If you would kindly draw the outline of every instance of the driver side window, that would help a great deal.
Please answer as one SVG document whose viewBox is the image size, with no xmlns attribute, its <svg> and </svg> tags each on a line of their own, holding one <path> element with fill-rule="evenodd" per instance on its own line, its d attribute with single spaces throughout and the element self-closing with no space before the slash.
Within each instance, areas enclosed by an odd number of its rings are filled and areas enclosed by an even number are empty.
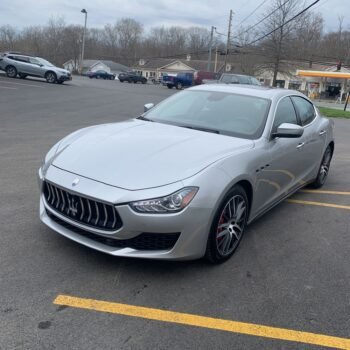
<svg viewBox="0 0 350 350">
<path fill-rule="evenodd" d="M 272 133 L 275 133 L 280 125 L 284 123 L 297 124 L 298 126 L 298 122 L 295 110 L 292 102 L 290 98 L 289 97 L 285 97 L 280 101 L 278 105 L 275 113 L 275 117 L 272 130 Z"/>
</svg>

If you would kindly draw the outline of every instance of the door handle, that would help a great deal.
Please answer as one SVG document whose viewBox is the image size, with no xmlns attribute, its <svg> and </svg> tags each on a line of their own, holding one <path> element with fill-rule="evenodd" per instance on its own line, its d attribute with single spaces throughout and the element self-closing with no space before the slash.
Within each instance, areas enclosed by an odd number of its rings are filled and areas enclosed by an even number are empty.
<svg viewBox="0 0 350 350">
<path fill-rule="evenodd" d="M 325 130 L 321 130 L 319 133 L 320 137 L 321 136 L 327 133 L 327 131 Z"/>
<path fill-rule="evenodd" d="M 300 143 L 296 146 L 297 149 L 301 149 L 305 144 L 304 142 Z"/>
</svg>

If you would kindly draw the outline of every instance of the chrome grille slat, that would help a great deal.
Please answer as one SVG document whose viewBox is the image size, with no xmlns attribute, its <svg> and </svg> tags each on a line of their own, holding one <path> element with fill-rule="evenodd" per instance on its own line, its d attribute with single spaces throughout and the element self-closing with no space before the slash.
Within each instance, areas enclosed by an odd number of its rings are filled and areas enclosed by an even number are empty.
<svg viewBox="0 0 350 350">
<path fill-rule="evenodd" d="M 97 214 L 96 217 L 96 218 L 95 224 L 96 226 L 99 221 L 99 219 L 100 215 L 98 206 L 97 202 L 95 202 L 95 206 Z"/>
<path fill-rule="evenodd" d="M 48 192 L 48 196 L 47 200 L 49 203 L 52 196 L 50 186 L 49 185 L 47 186 Z"/>
<path fill-rule="evenodd" d="M 51 190 L 52 192 L 52 196 L 53 194 L 51 204 L 53 205 L 55 202 L 55 197 L 56 199 L 54 188 L 50 185 Z"/>
<path fill-rule="evenodd" d="M 88 198 L 87 200 L 89 212 L 89 215 L 87 221 L 87 223 L 91 223 L 90 222 L 92 216 L 92 212 L 91 208 L 90 201 Z"/>
<path fill-rule="evenodd" d="M 108 218 L 107 212 L 107 208 L 105 204 L 103 204 L 104 210 L 105 219 L 103 225 L 105 227 L 106 227 Z"/>
<path fill-rule="evenodd" d="M 80 220 L 82 221 L 82 218 L 83 220 L 85 210 L 84 209 L 84 205 L 82 199 L 83 198 L 80 198 L 81 212 Z"/>
<path fill-rule="evenodd" d="M 56 210 L 59 206 L 60 202 L 60 200 L 58 192 L 57 187 L 55 187 L 55 191 L 57 196 L 56 206 Z"/>
<path fill-rule="evenodd" d="M 62 204 L 61 211 L 64 211 L 65 207 L 65 200 L 63 191 L 60 189 L 59 189 L 62 199 Z"/>
<path fill-rule="evenodd" d="M 89 199 L 78 194 L 71 192 L 47 182 L 45 182 L 43 188 L 43 192 L 47 205 L 54 211 L 72 220 L 88 226 L 107 231 L 114 231 L 118 229 L 122 226 L 122 222 L 115 207 L 111 204 L 102 203 L 92 199 Z"/>
</svg>

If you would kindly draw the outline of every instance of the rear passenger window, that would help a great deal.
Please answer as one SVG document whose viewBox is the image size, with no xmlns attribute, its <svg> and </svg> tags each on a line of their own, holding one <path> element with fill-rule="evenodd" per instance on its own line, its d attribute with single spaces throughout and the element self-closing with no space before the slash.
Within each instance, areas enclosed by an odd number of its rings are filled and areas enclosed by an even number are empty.
<svg viewBox="0 0 350 350">
<path fill-rule="evenodd" d="M 308 124 L 312 122 L 316 115 L 315 114 L 315 110 L 313 104 L 301 97 L 293 96 L 292 98 L 294 102 L 298 112 L 303 126 Z"/>
<path fill-rule="evenodd" d="M 284 97 L 279 103 L 276 110 L 273 126 L 272 132 L 275 133 L 280 125 L 284 123 L 298 124 L 296 113 L 292 102 L 290 98 L 288 97 Z"/>
</svg>

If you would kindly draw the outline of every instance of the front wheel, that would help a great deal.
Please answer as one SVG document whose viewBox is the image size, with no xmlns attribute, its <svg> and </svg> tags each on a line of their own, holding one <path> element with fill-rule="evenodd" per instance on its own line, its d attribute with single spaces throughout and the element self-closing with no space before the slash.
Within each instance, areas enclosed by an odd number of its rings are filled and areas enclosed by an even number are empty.
<svg viewBox="0 0 350 350">
<path fill-rule="evenodd" d="M 8 66 L 6 69 L 6 73 L 7 77 L 14 78 L 16 78 L 17 74 L 17 69 L 13 66 Z"/>
<path fill-rule="evenodd" d="M 176 85 L 176 89 L 181 90 L 182 88 L 183 87 L 181 82 L 178 82 Z"/>
<path fill-rule="evenodd" d="M 209 262 L 217 264 L 224 262 L 229 259 L 237 248 L 242 239 L 247 222 L 249 209 L 249 203 L 247 195 L 244 189 L 240 186 L 236 185 L 226 194 L 214 217 L 209 234 L 205 256 Z"/>
<path fill-rule="evenodd" d="M 50 83 L 56 83 L 57 79 L 57 77 L 55 73 L 53 72 L 50 72 L 46 73 L 45 77 L 47 82 Z"/>
<path fill-rule="evenodd" d="M 321 164 L 318 173 L 317 177 L 313 183 L 312 182 L 311 187 L 315 188 L 319 188 L 323 186 L 327 178 L 329 171 L 331 161 L 333 153 L 332 149 L 330 145 L 328 145 L 323 156 Z"/>
<path fill-rule="evenodd" d="M 172 89 L 173 87 L 173 85 L 167 84 L 168 89 Z"/>
</svg>

